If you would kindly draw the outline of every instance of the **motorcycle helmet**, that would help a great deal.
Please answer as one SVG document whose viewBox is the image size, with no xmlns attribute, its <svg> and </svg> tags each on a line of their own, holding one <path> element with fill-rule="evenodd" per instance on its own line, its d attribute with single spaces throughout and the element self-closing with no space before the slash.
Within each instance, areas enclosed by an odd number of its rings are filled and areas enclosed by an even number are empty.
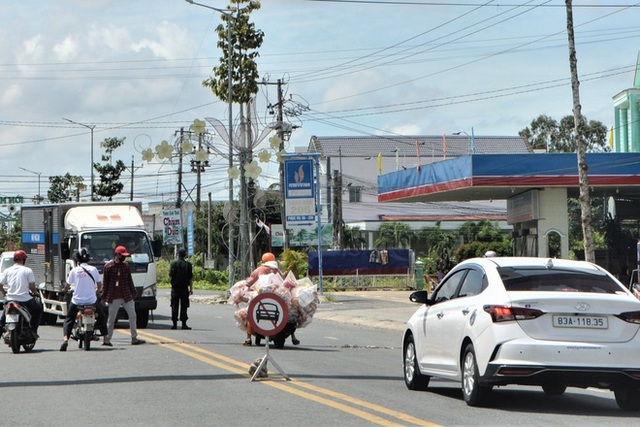
<svg viewBox="0 0 640 427">
<path fill-rule="evenodd" d="M 270 261 L 275 261 L 275 257 L 273 253 L 269 252 L 267 252 L 262 255 L 262 262 L 264 263 Z"/>
<path fill-rule="evenodd" d="M 88 249 L 84 247 L 82 247 L 79 251 L 75 253 L 75 260 L 80 263 L 84 262 L 88 262 L 90 259 L 90 255 Z"/>
<path fill-rule="evenodd" d="M 21 260 L 25 260 L 27 259 L 27 255 L 25 251 L 23 250 L 17 250 L 16 252 L 15 250 L 13 257 L 14 261 Z"/>
</svg>

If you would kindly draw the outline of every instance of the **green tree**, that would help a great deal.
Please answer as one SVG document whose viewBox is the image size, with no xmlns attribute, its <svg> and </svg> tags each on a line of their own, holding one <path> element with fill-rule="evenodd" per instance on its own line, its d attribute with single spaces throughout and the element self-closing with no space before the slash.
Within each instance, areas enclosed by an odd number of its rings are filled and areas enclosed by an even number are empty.
<svg viewBox="0 0 640 427">
<path fill-rule="evenodd" d="M 540 115 L 531 122 L 530 126 L 520 131 L 519 135 L 527 140 L 534 149 L 546 149 L 550 152 L 576 152 L 575 118 L 571 115 L 563 117 L 559 122 L 548 116 L 544 115 Z M 607 144 L 607 128 L 601 121 L 583 119 L 584 123 L 584 137 L 586 144 L 586 150 L 589 152 L 606 152 L 610 150 Z"/>
<path fill-rule="evenodd" d="M 123 184 L 119 181 L 122 173 L 126 170 L 126 166 L 123 161 L 117 160 L 114 165 L 113 158 L 113 152 L 118 148 L 124 144 L 125 138 L 107 138 L 99 145 L 106 151 L 101 157 L 104 164 L 94 164 L 94 167 L 100 176 L 100 182 L 94 186 L 94 198 L 97 200 L 107 200 L 111 201 L 113 197 L 121 192 L 123 188 Z"/>
<path fill-rule="evenodd" d="M 374 244 L 377 247 L 384 246 L 390 249 L 393 248 L 399 248 L 408 247 L 415 234 L 408 224 L 395 221 L 381 225 L 378 231 L 378 236 Z"/>
<path fill-rule="evenodd" d="M 361 249 L 366 248 L 367 242 L 366 238 L 360 228 L 356 226 L 353 227 L 347 226 L 344 227 L 343 237 L 344 243 L 344 249 L 350 249 L 357 250 Z"/>
<path fill-rule="evenodd" d="M 50 187 L 47 193 L 47 197 L 51 203 L 63 203 L 71 201 L 75 198 L 79 199 L 79 190 L 84 187 L 83 182 L 83 178 L 80 176 L 73 176 L 67 172 L 64 176 L 53 176 L 49 178 Z"/>
<path fill-rule="evenodd" d="M 231 4 L 236 6 L 237 12 L 232 14 L 225 13 L 221 15 L 223 21 L 228 26 L 221 24 L 216 28 L 218 39 L 217 47 L 222 51 L 218 66 L 214 67 L 212 76 L 203 81 L 203 86 L 211 88 L 216 97 L 222 101 L 226 101 L 228 97 L 229 56 L 228 35 L 227 27 L 231 24 L 231 50 L 232 100 L 237 103 L 247 104 L 258 91 L 259 76 L 256 59 L 259 55 L 258 50 L 263 43 L 264 34 L 261 30 L 257 30 L 254 24 L 249 21 L 249 16 L 254 10 L 258 10 L 261 6 L 259 1 L 251 0 L 231 0 Z M 246 7 L 240 6 L 247 3 Z"/>
<path fill-rule="evenodd" d="M 3 220 L 0 224 L 0 251 L 6 251 L 10 247 L 19 248 L 21 244 L 21 226 L 20 221 L 16 218 L 12 218 L 12 220 L 7 220 L 7 218 L 3 218 Z"/>
</svg>

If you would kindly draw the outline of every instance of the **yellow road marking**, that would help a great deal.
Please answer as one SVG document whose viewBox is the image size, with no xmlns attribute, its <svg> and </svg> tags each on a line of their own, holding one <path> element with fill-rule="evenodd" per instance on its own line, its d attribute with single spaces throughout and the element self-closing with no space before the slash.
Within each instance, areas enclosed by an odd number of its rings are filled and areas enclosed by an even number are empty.
<svg viewBox="0 0 640 427">
<path fill-rule="evenodd" d="M 371 413 L 364 411 L 353 406 L 354 405 L 398 419 L 406 423 L 427 427 L 439 427 L 439 425 L 379 405 L 301 381 L 282 382 L 260 379 L 260 383 L 332 408 L 337 409 L 375 424 L 388 427 L 402 426 L 407 424 L 398 424 Z M 194 358 L 205 363 L 248 378 L 252 377 L 248 373 L 248 364 L 212 351 L 187 343 L 145 331 L 138 332 L 152 343 Z M 329 396 L 334 399 L 349 403 L 345 404 L 321 396 L 324 395 Z M 301 389 L 307 389 L 315 393 L 308 392 Z"/>
</svg>

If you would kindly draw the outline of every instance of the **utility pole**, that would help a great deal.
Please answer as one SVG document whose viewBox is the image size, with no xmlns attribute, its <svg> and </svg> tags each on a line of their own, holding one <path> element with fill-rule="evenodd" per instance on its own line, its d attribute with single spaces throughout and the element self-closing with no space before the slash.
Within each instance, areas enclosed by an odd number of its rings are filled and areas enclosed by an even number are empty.
<svg viewBox="0 0 640 427">
<path fill-rule="evenodd" d="M 288 249 L 288 239 L 289 233 L 287 232 L 286 217 L 285 195 L 284 182 L 284 164 L 282 161 L 279 166 L 279 175 L 281 198 L 281 220 L 283 228 L 283 248 L 284 250 Z M 283 105 L 282 82 L 280 78 L 277 81 L 278 110 L 277 117 L 277 131 L 280 142 L 279 150 L 281 153 L 284 149 L 284 140 L 283 117 Z"/>
<path fill-rule="evenodd" d="M 277 107 L 276 125 L 277 135 L 280 139 L 279 151 L 282 152 L 284 149 L 285 137 L 284 124 L 283 103 L 284 105 L 282 86 L 282 80 L 278 79 L 276 83 L 277 87 L 277 104 L 274 106 Z M 285 191 L 284 185 L 284 164 L 282 161 L 279 166 L 279 182 L 281 199 L 280 203 L 281 211 L 281 221 L 283 228 L 284 235 L 283 244 L 283 249 L 288 249 L 288 237 L 289 235 L 287 231 L 286 220 Z M 264 82 L 261 84 L 272 85 L 275 83 Z M 274 105 L 269 105 L 270 109 Z"/>
<path fill-rule="evenodd" d="M 131 175 L 130 194 L 130 201 L 133 201 L 134 197 L 134 176 L 135 170 L 142 168 L 142 166 L 136 167 L 135 168 L 134 161 L 134 156 L 132 156 L 130 171 L 131 169 Z"/>
<path fill-rule="evenodd" d="M 181 194 L 182 186 L 182 145 L 184 132 L 184 128 L 180 127 L 180 136 L 179 151 L 178 149 L 179 154 L 178 177 L 178 188 L 177 193 L 176 208 L 180 208 L 182 204 Z"/>
<path fill-rule="evenodd" d="M 333 211 L 332 215 L 333 221 L 333 233 L 334 241 L 337 245 L 339 250 L 343 250 L 342 217 L 342 177 L 338 170 L 333 170 L 333 181 L 334 185 L 333 192 Z"/>
</svg>

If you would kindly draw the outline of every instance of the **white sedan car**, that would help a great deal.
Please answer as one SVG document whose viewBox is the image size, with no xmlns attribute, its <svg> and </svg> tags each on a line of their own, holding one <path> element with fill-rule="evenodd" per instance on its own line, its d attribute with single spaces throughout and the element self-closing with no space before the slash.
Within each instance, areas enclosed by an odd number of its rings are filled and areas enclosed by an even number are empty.
<svg viewBox="0 0 640 427">
<path fill-rule="evenodd" d="M 487 403 L 492 387 L 513 384 L 541 386 L 545 393 L 559 396 L 569 387 L 611 389 L 620 408 L 626 410 L 640 410 L 640 301 L 607 271 L 592 263 L 555 259 L 512 257 L 470 259 L 459 264 L 449 272 L 429 297 L 426 290 L 414 292 L 409 299 L 421 305 L 407 323 L 403 338 L 403 357 L 404 379 L 409 390 L 426 389 L 432 376 L 460 382 L 464 399 L 468 405 L 477 406 Z"/>
</svg>

